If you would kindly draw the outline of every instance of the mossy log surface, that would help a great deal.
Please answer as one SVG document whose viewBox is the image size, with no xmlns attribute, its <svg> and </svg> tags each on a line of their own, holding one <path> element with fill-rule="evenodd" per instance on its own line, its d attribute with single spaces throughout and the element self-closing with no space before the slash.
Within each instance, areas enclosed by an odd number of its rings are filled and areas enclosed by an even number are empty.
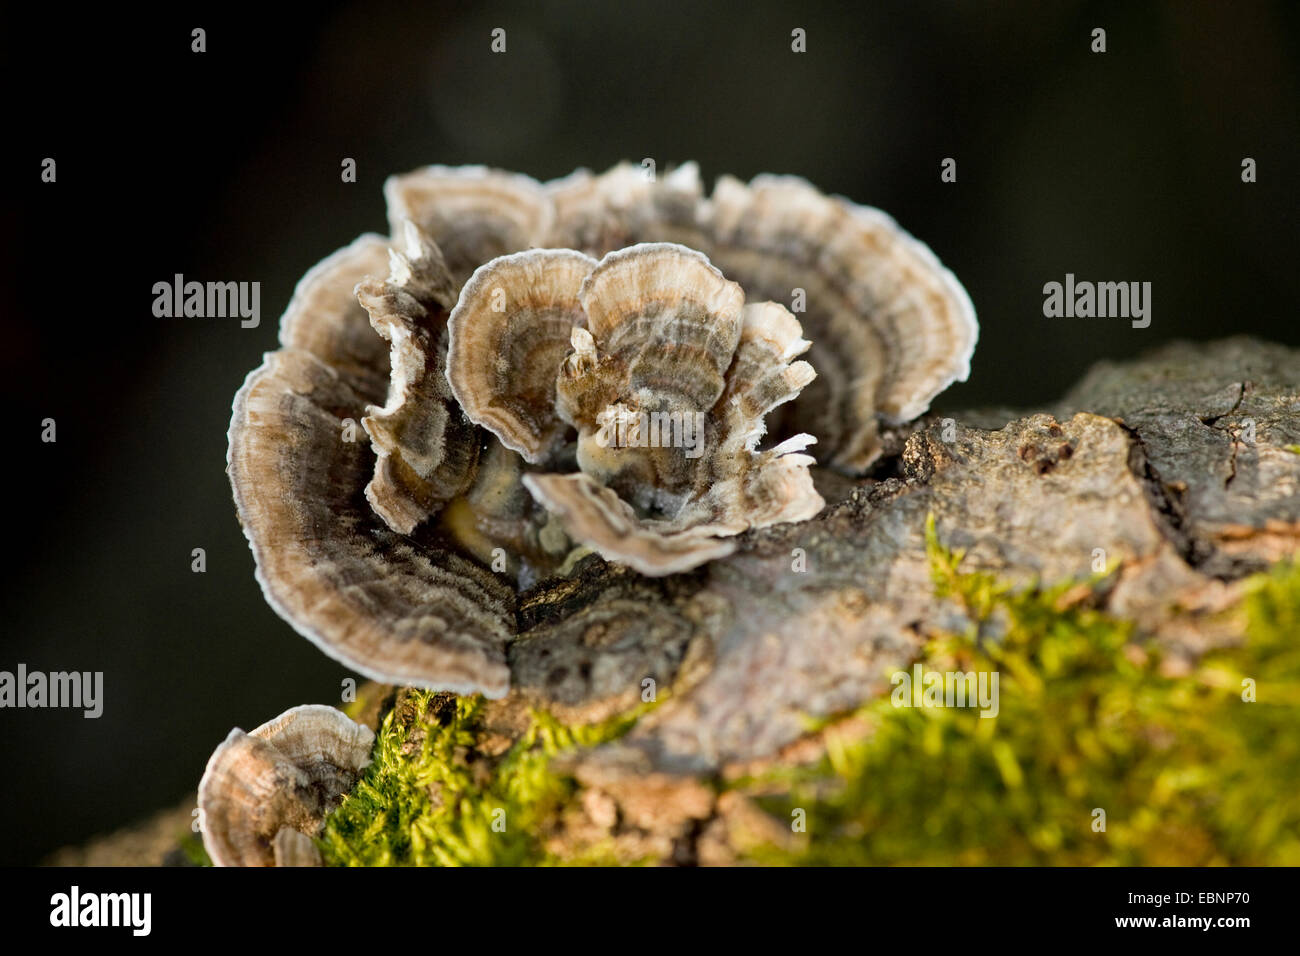
<svg viewBox="0 0 1300 956">
<path fill-rule="evenodd" d="M 355 709 L 390 749 L 328 825 L 321 845 L 334 863 L 794 862 L 1151 863 L 1297 863 L 1298 645 L 1300 611 L 1300 351 L 1239 337 L 1214 343 L 1169 345 L 1138 360 L 1100 364 L 1050 408 L 937 414 L 886 436 L 892 453 L 873 477 L 855 482 L 824 472 L 817 480 L 830 505 L 815 520 L 748 533 L 736 554 L 686 575 L 650 580 L 590 556 L 569 577 L 523 595 L 510 662 L 514 690 L 495 703 L 369 685 Z M 891 707 L 892 675 L 920 661 L 937 670 L 998 670 L 1002 713 Z M 158 840 L 65 850 L 56 862 L 161 862 Z"/>
</svg>

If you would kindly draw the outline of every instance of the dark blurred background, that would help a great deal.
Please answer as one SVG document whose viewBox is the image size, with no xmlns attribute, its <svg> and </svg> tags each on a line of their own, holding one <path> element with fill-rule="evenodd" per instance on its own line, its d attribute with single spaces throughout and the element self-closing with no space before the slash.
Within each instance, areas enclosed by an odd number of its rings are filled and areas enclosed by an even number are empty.
<svg viewBox="0 0 1300 956">
<path fill-rule="evenodd" d="M 652 156 L 660 168 L 695 158 L 705 175 L 796 172 L 826 190 L 883 208 L 933 248 L 969 289 L 982 325 L 970 383 L 952 388 L 936 407 L 1033 404 L 1054 398 L 1098 358 L 1131 356 L 1166 340 L 1249 333 L 1297 345 L 1298 4 L 1235 2 L 791 4 L 525 2 L 479 4 L 314 3 L 311 14 L 287 19 L 268 4 L 243 16 L 210 4 L 182 14 L 88 15 L 45 4 L 6 7 L 6 199 L 3 385 L 10 423 L 0 669 L 105 671 L 105 715 L 90 721 L 71 711 L 0 710 L 0 788 L 9 821 L 0 833 L 0 863 L 23 863 L 181 800 L 197 783 L 209 753 L 233 725 L 249 728 L 300 702 L 336 702 L 345 672 L 279 620 L 262 599 L 224 475 L 225 435 L 233 392 L 276 340 L 276 323 L 298 277 L 327 253 L 384 224 L 383 177 L 427 163 L 483 163 L 546 178 Z M 1051 320 L 1042 317 L 1042 285 L 1072 272 L 1082 279 L 1153 282 L 1153 324 L 1142 331 L 1119 319 Z M 179 273 L 198 281 L 261 281 L 262 325 L 244 330 L 235 319 L 155 319 L 151 285 Z M 958 159 L 958 183 L 940 183 L 942 158 Z M 41 159 L 57 159 L 57 184 L 40 183 Z M 57 419 L 57 444 L 40 443 L 40 421 Z M 1106 28 L 1108 52 L 1090 53 L 1092 28 Z M 356 158 L 358 183 L 340 182 L 342 158 Z M 1258 161 L 1258 183 L 1241 183 L 1242 158 Z M 190 52 L 192 28 L 207 29 L 207 53 Z M 490 52 L 492 28 L 507 29 L 507 53 Z M 190 572 L 194 547 L 207 549 L 207 573 Z M 791 52 L 793 28 L 807 30 L 807 53 Z"/>
</svg>

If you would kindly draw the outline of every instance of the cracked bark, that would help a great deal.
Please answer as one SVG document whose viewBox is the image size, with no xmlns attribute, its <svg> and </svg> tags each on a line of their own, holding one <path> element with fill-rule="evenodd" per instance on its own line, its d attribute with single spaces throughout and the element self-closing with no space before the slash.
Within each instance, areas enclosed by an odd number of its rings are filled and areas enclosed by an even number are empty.
<svg viewBox="0 0 1300 956">
<path fill-rule="evenodd" d="M 831 504 L 815 520 L 746 533 L 736 554 L 687 574 L 651 581 L 591 555 L 564 581 L 542 585 L 520 597 L 519 636 L 509 651 L 513 691 L 487 708 L 496 751 L 523 730 L 528 706 L 545 707 L 571 723 L 603 719 L 640 701 L 647 678 L 668 698 L 621 740 L 564 762 L 582 786 L 569 832 L 603 832 L 666 862 L 729 862 L 731 828 L 765 826 L 738 796 L 717 797 L 707 783 L 773 762 L 811 759 L 821 751 L 805 731 L 806 718 L 840 715 L 889 690 L 888 673 L 910 664 L 930 633 L 963 628 L 961 609 L 935 599 L 924 547 L 925 517 L 933 513 L 941 542 L 966 551 L 964 569 L 990 571 L 1020 584 L 1088 576 L 1098 553 L 1119 564 L 1105 607 L 1164 644 L 1174 671 L 1217 643 L 1235 639 L 1219 612 L 1238 601 L 1241 579 L 1300 549 L 1300 455 L 1289 449 L 1300 444 L 1300 351 L 1243 337 L 1203 344 L 1175 343 L 1134 361 L 1099 363 L 1057 403 L 1030 412 L 996 409 L 932 417 L 882 436 L 892 455 L 869 480 L 853 482 L 829 472 L 818 475 L 818 488 Z"/>
</svg>

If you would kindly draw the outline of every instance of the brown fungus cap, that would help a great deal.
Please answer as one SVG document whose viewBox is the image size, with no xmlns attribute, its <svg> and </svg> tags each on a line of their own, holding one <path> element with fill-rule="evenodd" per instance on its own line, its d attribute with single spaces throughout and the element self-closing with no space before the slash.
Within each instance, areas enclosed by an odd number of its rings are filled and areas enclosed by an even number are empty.
<svg viewBox="0 0 1300 956">
<path fill-rule="evenodd" d="M 777 303 L 745 306 L 743 291 L 694 251 L 672 243 L 641 244 L 610 254 L 597 263 L 577 253 L 541 250 L 498 259 L 477 271 L 452 314 L 448 373 L 458 400 L 473 420 L 497 433 L 504 444 L 525 447 L 535 461 L 548 442 L 537 439 L 565 423 L 576 428 L 578 474 L 527 474 L 522 479 L 529 492 L 559 519 L 570 537 L 649 576 L 685 571 L 735 549 L 729 538 L 749 528 L 809 518 L 824 506 L 807 470 L 814 460 L 797 452 L 814 440 L 809 435 L 765 452 L 756 452 L 767 410 L 793 398 L 815 375 L 807 362 L 790 361 L 808 346 L 795 319 Z M 500 343 L 530 342 L 555 372 L 549 389 L 534 368 L 523 375 L 499 353 Z M 572 347 L 560 363 L 553 361 L 566 338 Z"/>
<path fill-rule="evenodd" d="M 456 227 L 482 239 L 459 243 L 487 259 L 494 248 L 510 251 L 536 246 L 576 249 L 597 257 L 629 245 L 646 242 L 676 242 L 702 252 L 753 301 L 774 300 L 795 309 L 812 347 L 808 357 L 819 377 L 782 416 L 777 431 L 785 437 L 804 430 L 816 434 L 829 464 L 853 474 L 867 469 L 880 454 L 879 423 L 897 425 L 918 418 L 949 384 L 965 380 L 979 332 L 974 309 L 963 287 L 929 250 L 880 210 L 824 194 L 798 176 L 761 174 L 747 184 L 731 176 L 720 176 L 711 195 L 706 197 L 694 162 L 663 173 L 622 162 L 598 176 L 585 169 L 541 186 L 526 177 L 474 167 L 432 167 L 388 180 L 390 217 L 412 217 L 442 244 L 441 231 Z M 452 209 L 463 218 L 453 225 Z"/>
<path fill-rule="evenodd" d="M 312 838 L 297 830 L 285 826 L 278 832 L 272 842 L 274 867 L 318 867 L 324 865 L 323 858 Z"/>
<path fill-rule="evenodd" d="M 371 406 L 361 423 L 370 436 L 377 458 L 374 476 L 365 491 L 373 508 L 393 530 L 406 535 L 471 485 L 480 448 L 473 428 L 453 400 L 445 377 L 446 319 L 457 298 L 457 286 L 449 274 L 440 249 L 410 220 L 404 223 L 405 248 L 402 252 L 392 251 L 389 278 L 384 282 L 369 277 L 356 286 L 356 296 L 369 314 L 372 326 L 390 345 L 391 369 L 386 406 Z"/>
<path fill-rule="evenodd" d="M 395 533 L 375 512 L 364 491 L 375 476 L 377 460 L 358 424 L 369 407 L 383 402 L 387 392 L 388 349 L 352 290 L 388 257 L 385 245 L 372 237 L 364 237 L 304 276 L 281 324 L 282 347 L 251 373 L 235 399 L 229 436 L 228 467 L 239 517 L 257 564 L 257 577 L 272 608 L 328 654 L 364 675 L 382 681 L 501 696 L 509 686 L 504 647 L 513 636 L 514 590 L 472 558 L 426 536 Z"/>
<path fill-rule="evenodd" d="M 655 180 L 626 163 L 596 177 L 583 171 L 548 185 L 556 210 L 553 241 L 569 237 L 573 246 L 596 256 L 638 241 L 678 242 L 704 253 L 727 277 L 739 283 L 751 301 L 769 299 L 799 309 L 797 316 L 812 347 L 808 357 L 819 377 L 785 412 L 777 432 L 787 436 L 804 430 L 816 434 L 829 463 L 847 472 L 863 472 L 880 455 L 879 423 L 900 424 L 924 414 L 933 398 L 954 381 L 965 380 L 978 333 L 974 310 L 964 289 L 928 248 L 910 236 L 882 211 L 823 194 L 804 180 L 791 176 L 759 175 L 747 185 L 730 176 L 720 177 L 710 198 L 704 198 L 694 164 L 687 164 Z"/>
<path fill-rule="evenodd" d="M 450 322 L 450 355 L 447 376 L 456 399 L 471 420 L 491 430 L 506 447 L 536 464 L 562 438 L 565 425 L 554 409 L 556 373 L 569 349 L 571 330 L 585 322 L 577 294 L 597 261 L 577 251 L 559 249 L 526 251 L 494 260 L 477 270 L 465 288 Z"/>
<path fill-rule="evenodd" d="M 375 735 L 368 727 L 355 723 L 333 707 L 306 705 L 292 709 L 247 734 L 236 728 L 211 756 L 198 789 L 204 847 L 217 866 L 319 865 L 319 856 L 310 838 L 318 834 L 326 817 L 351 789 L 368 763 Z"/>
<path fill-rule="evenodd" d="M 554 221 L 547 245 L 577 249 L 596 256 L 646 240 L 676 242 L 699 250 L 705 237 L 702 217 L 707 208 L 697 165 L 691 161 L 661 176 L 624 161 L 599 176 L 583 169 L 546 185 L 547 194 L 554 207 Z"/>
<path fill-rule="evenodd" d="M 540 244 L 551 231 L 555 211 L 541 184 L 527 176 L 494 170 L 481 166 L 451 167 L 434 165 L 388 179 L 384 186 L 390 229 L 397 236 L 407 220 L 412 221 L 440 247 L 453 277 L 462 285 L 479 265 L 497 257 Z"/>
<path fill-rule="evenodd" d="M 825 386 L 808 394 L 808 405 L 821 414 L 799 420 L 799 426 L 823 437 L 835 454 L 831 462 L 848 470 L 861 470 L 878 457 L 877 418 L 893 425 L 909 421 L 926 412 L 932 399 L 953 381 L 966 379 L 978 329 L 970 302 L 961 286 L 925 246 L 910 237 L 884 212 L 825 195 L 797 177 L 757 176 L 748 187 L 725 176 L 715 188 L 707 218 L 711 252 L 720 267 L 754 294 L 786 299 L 797 286 L 806 292 L 806 311 L 799 316 L 813 345 L 809 357 Z"/>
</svg>

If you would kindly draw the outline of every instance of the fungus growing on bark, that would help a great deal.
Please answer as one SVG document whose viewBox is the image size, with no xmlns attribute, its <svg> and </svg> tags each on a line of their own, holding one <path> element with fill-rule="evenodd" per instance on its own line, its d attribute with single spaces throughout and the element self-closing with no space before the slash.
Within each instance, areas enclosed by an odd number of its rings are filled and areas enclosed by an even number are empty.
<svg viewBox="0 0 1300 956">
<path fill-rule="evenodd" d="M 307 705 L 294 708 L 246 734 L 236 727 L 211 756 L 199 787 L 198 803 L 201 813 L 203 844 L 213 862 L 219 866 L 319 865 L 319 856 L 310 838 L 319 833 L 325 818 L 352 788 L 369 760 L 375 734 L 329 706 Z"/>
<path fill-rule="evenodd" d="M 268 603 L 329 655 L 375 680 L 497 697 L 510 687 L 505 650 L 516 635 L 517 594 L 550 574 L 568 573 L 583 542 L 648 574 L 669 574 L 727 554 L 744 528 L 805 519 L 820 509 L 803 450 L 813 441 L 841 471 L 860 472 L 879 454 L 878 420 L 897 423 L 920 413 L 943 385 L 965 375 L 976 327 L 966 294 L 934 257 L 880 213 L 824 196 L 799 179 L 760 176 L 747 186 L 725 176 L 707 198 L 693 163 L 659 175 L 624 163 L 599 176 L 582 170 L 552 184 L 480 167 L 430 167 L 390 179 L 384 187 L 394 240 L 366 235 L 308 271 L 282 319 L 279 344 L 235 396 L 227 470 Z M 593 259 L 638 243 L 664 242 L 693 248 L 612 256 L 598 268 Z M 666 422 L 684 447 L 702 437 L 702 449 L 651 447 L 652 431 Z M 452 347 L 489 360 L 447 366 Z"/>
</svg>

